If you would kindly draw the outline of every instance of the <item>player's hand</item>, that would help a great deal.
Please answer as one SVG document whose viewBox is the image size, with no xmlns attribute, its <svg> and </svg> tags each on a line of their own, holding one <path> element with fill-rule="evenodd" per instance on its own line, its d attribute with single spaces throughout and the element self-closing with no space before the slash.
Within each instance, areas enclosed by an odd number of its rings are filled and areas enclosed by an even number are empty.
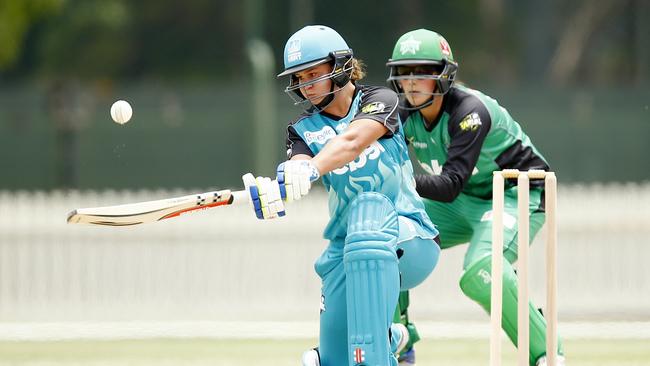
<svg viewBox="0 0 650 366">
<path fill-rule="evenodd" d="M 289 160 L 280 164 L 277 169 L 277 180 L 280 189 L 281 197 L 287 202 L 298 200 L 309 192 L 311 186 L 311 182 L 316 181 L 320 176 L 319 171 L 310 160 Z"/>
<path fill-rule="evenodd" d="M 255 178 L 251 173 L 247 173 L 242 178 L 245 187 L 249 194 L 250 199 L 256 215 L 258 219 L 270 219 L 279 217 L 285 215 L 285 210 L 284 203 L 281 197 L 278 182 L 266 177 L 259 177 Z"/>
</svg>

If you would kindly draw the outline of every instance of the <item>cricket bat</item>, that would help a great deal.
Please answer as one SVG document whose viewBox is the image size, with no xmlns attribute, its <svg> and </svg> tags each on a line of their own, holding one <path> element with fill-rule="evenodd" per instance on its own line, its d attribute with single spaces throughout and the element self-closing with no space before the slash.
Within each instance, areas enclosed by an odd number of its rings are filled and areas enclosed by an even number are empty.
<svg viewBox="0 0 650 366">
<path fill-rule="evenodd" d="M 91 208 L 82 208 L 74 210 L 68 214 L 67 220 L 68 224 L 89 224 L 109 226 L 128 226 L 154 222 L 176 217 L 188 213 L 220 206 L 247 203 L 249 199 L 247 191 L 220 190 L 172 198 L 137 203 Z"/>
</svg>

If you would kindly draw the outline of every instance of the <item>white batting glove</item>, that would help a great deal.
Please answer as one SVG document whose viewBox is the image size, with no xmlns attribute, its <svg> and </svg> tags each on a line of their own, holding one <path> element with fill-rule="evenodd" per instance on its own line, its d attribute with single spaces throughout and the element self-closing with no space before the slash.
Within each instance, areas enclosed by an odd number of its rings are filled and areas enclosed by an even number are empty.
<svg viewBox="0 0 650 366">
<path fill-rule="evenodd" d="M 249 194 L 250 200 L 258 219 L 271 219 L 283 216 L 285 215 L 285 210 L 284 203 L 281 197 L 280 190 L 278 182 L 266 177 L 259 177 L 255 178 L 251 173 L 247 173 L 242 178 L 245 187 Z"/>
<path fill-rule="evenodd" d="M 321 176 L 318 170 L 310 160 L 289 160 L 280 164 L 277 169 L 277 180 L 282 198 L 287 202 L 298 200 L 309 192 L 311 186 L 311 182 L 315 181 Z"/>
</svg>

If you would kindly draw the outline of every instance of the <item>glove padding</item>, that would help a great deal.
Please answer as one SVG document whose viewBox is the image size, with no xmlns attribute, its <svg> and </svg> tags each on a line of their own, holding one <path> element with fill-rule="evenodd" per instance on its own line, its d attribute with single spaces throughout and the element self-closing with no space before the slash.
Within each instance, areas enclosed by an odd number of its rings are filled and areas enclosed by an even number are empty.
<svg viewBox="0 0 650 366">
<path fill-rule="evenodd" d="M 280 189 L 277 181 L 271 179 L 266 177 L 259 177 L 255 178 L 251 173 L 247 173 L 242 178 L 245 187 L 249 194 L 250 200 L 258 219 L 271 219 L 283 216 L 285 215 L 285 207 L 280 193 Z"/>
<path fill-rule="evenodd" d="M 277 181 L 279 185 L 280 193 L 282 198 L 285 202 L 289 202 L 297 200 L 308 194 L 311 186 L 311 182 L 316 181 L 320 176 L 319 171 L 310 160 L 289 160 L 280 164 L 277 169 Z"/>
</svg>

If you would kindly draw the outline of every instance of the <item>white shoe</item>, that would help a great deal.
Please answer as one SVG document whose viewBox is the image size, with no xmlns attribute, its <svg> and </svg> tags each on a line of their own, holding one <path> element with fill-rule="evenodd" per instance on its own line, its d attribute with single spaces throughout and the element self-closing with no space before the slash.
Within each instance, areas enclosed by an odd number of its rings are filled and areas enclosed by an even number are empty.
<svg viewBox="0 0 650 366">
<path fill-rule="evenodd" d="M 394 353 L 398 354 L 402 352 L 406 346 L 408 344 L 410 335 L 406 326 L 400 323 L 394 323 L 391 327 L 391 331 L 394 335 L 396 333 L 400 335 L 400 341 L 397 346 L 396 352 Z"/>
<path fill-rule="evenodd" d="M 536 366 L 548 366 L 547 364 L 547 360 L 546 356 L 541 356 L 536 362 Z M 561 355 L 557 355 L 556 358 L 556 366 L 565 366 L 565 357 Z"/>
<path fill-rule="evenodd" d="M 320 366 L 320 358 L 319 353 L 317 348 L 313 349 L 311 349 L 303 353 L 302 358 L 302 366 Z"/>
<path fill-rule="evenodd" d="M 402 354 L 409 341 L 410 337 L 408 330 L 406 326 L 400 323 L 395 323 L 391 326 L 391 330 L 393 334 L 398 334 L 401 336 L 395 353 L 398 358 L 398 366 L 415 366 L 415 352 L 413 348 L 411 348 Z"/>
</svg>

